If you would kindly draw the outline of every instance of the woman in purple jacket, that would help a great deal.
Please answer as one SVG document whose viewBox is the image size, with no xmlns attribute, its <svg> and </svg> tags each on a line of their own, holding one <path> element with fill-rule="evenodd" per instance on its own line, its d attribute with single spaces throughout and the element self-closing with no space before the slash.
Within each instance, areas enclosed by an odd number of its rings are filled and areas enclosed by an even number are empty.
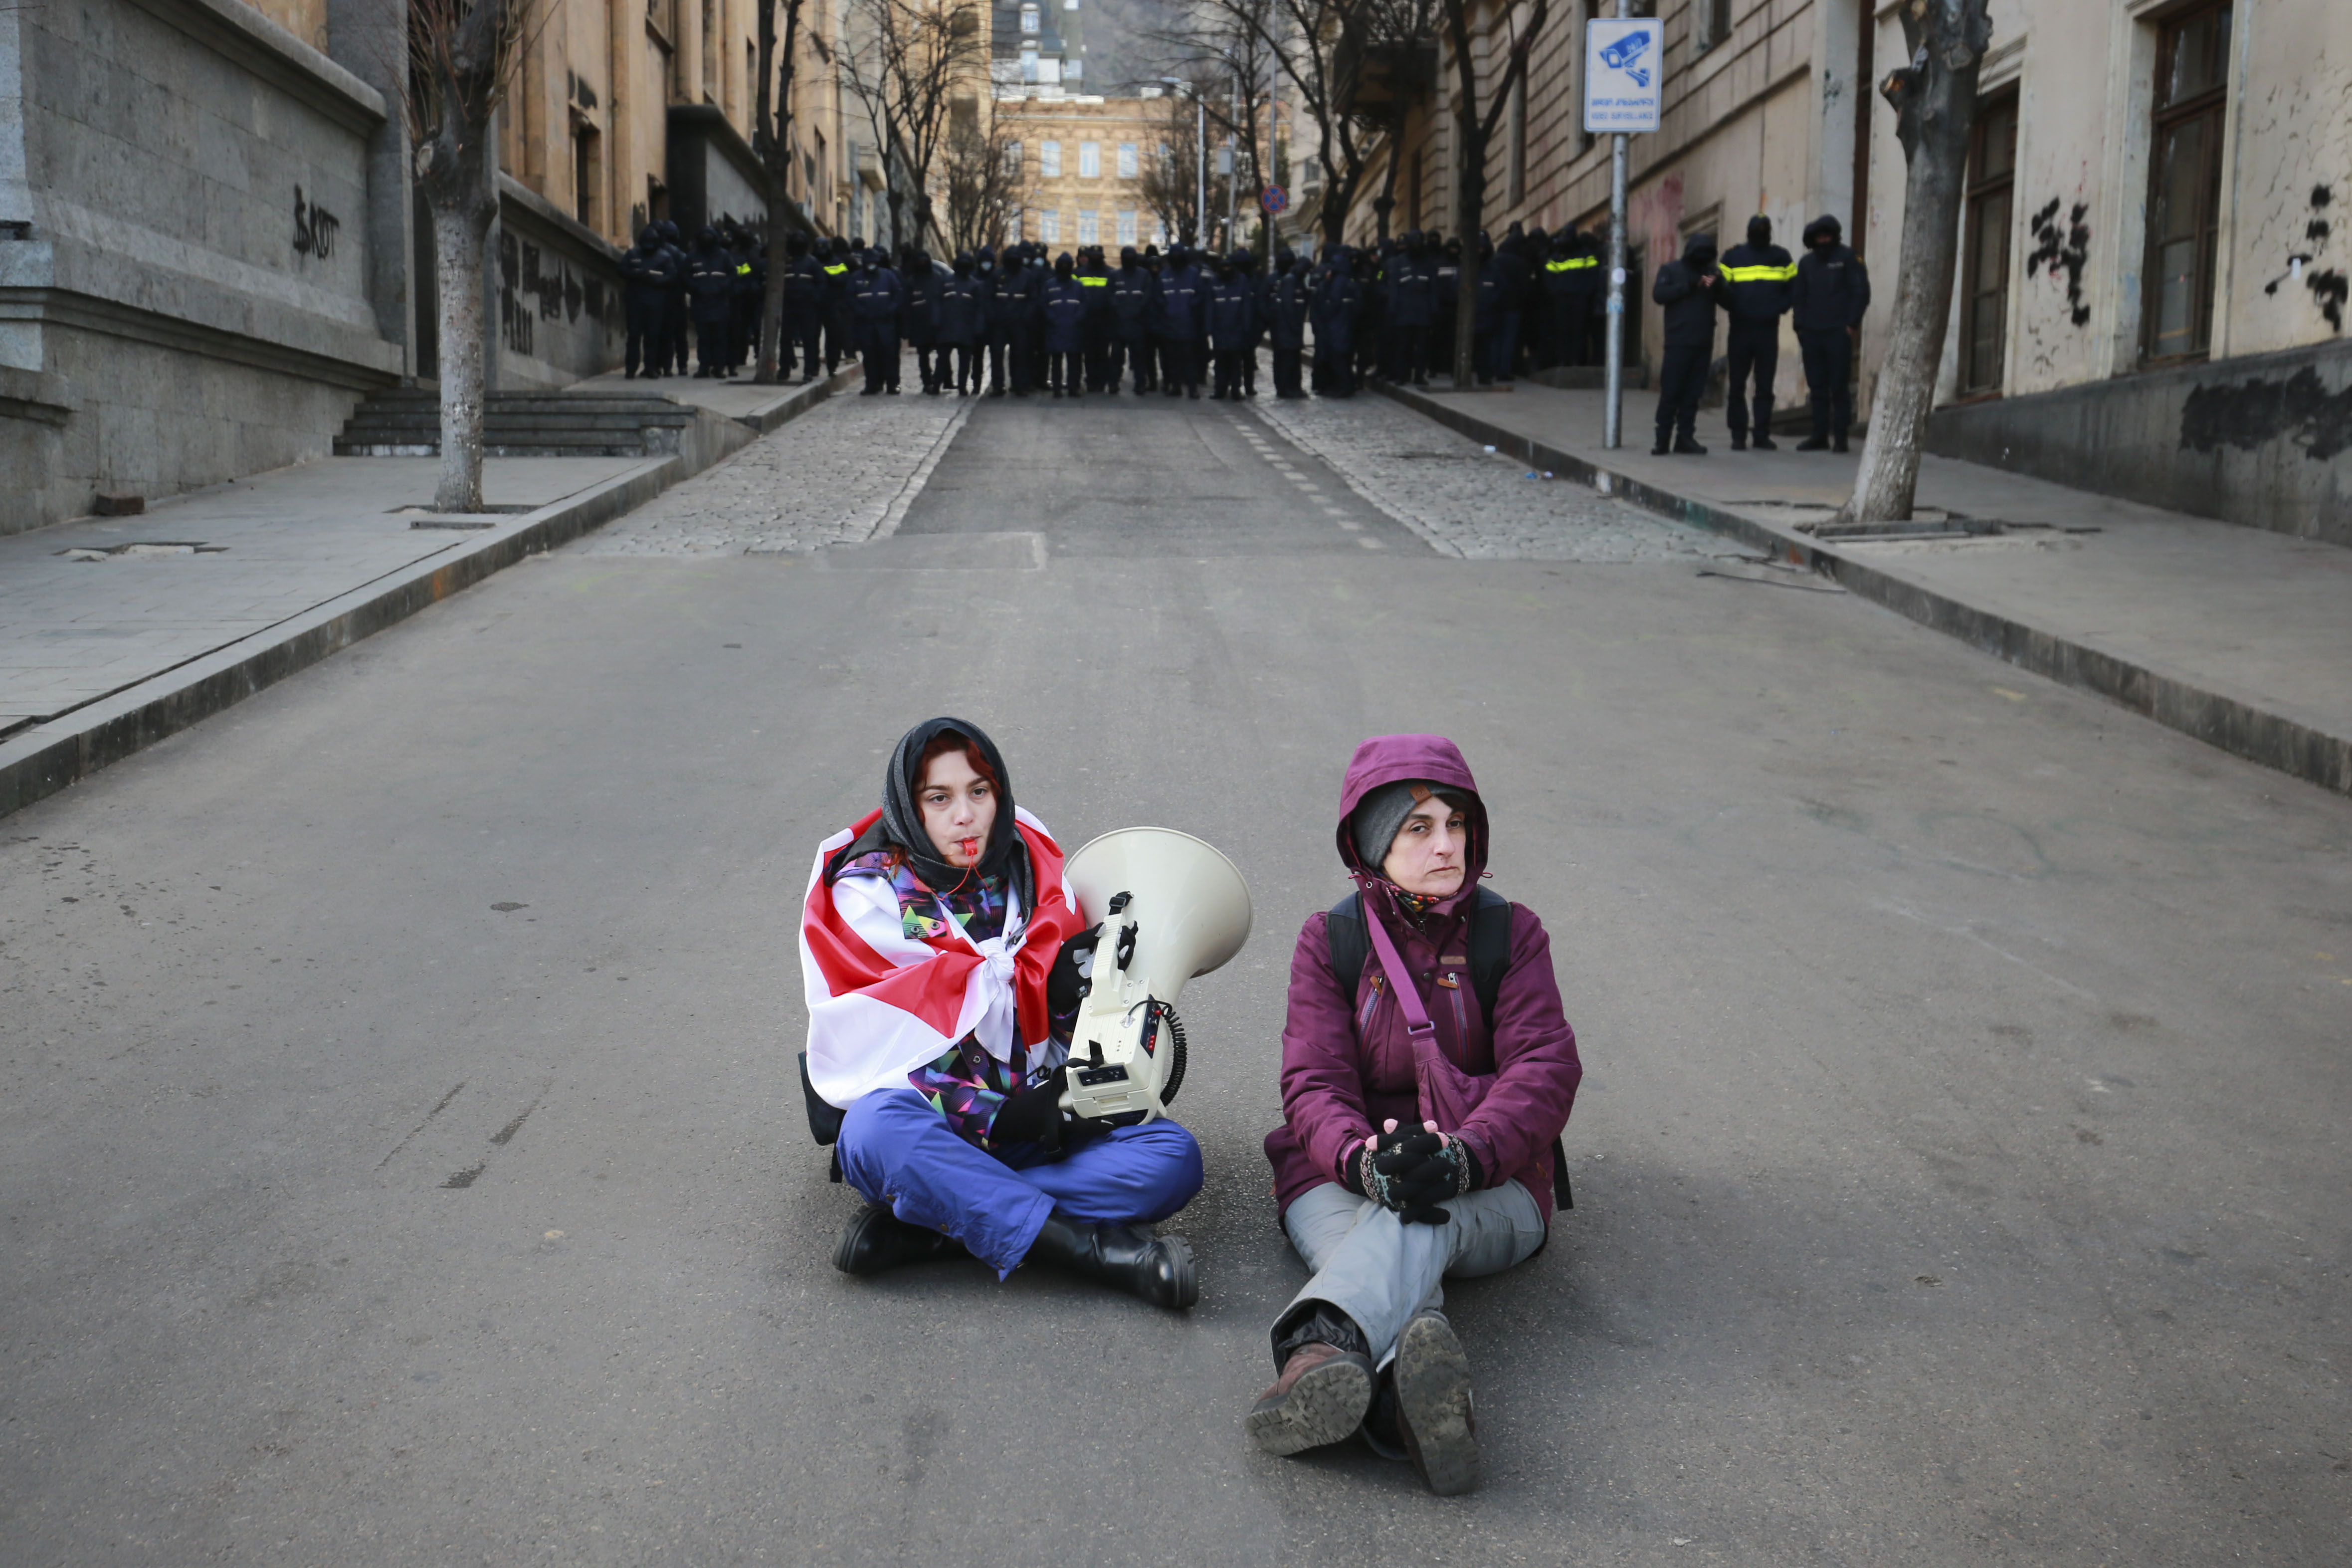
<svg viewBox="0 0 2352 1568">
<path fill-rule="evenodd" d="M 1286 1121 L 1265 1139 L 1286 1231 L 1313 1275 L 1271 1331 L 1278 1379 L 1251 1408 L 1244 1427 L 1263 1450 L 1286 1456 L 1363 1433 L 1376 1451 L 1410 1459 L 1433 1491 L 1451 1495 L 1475 1485 L 1479 1463 L 1467 1356 L 1442 1310 L 1442 1278 L 1491 1274 L 1526 1259 L 1546 1241 L 1559 1142 L 1581 1074 L 1573 1034 L 1564 1018 L 1544 927 L 1533 911 L 1481 890 L 1488 844 L 1486 813 L 1458 749 L 1441 736 L 1374 737 L 1359 746 L 1344 781 L 1337 843 L 1360 895 L 1307 921 L 1294 954 L 1280 1073 Z"/>
</svg>

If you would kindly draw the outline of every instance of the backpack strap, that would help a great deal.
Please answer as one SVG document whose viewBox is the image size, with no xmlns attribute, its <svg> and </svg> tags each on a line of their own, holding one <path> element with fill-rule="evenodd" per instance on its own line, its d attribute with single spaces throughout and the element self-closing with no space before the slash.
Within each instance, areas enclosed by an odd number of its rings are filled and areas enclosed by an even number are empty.
<svg viewBox="0 0 2352 1568">
<path fill-rule="evenodd" d="M 1473 989 L 1490 1028 L 1497 1003 L 1501 983 L 1508 968 L 1511 953 L 1511 906 L 1509 900 L 1495 889 L 1481 886 L 1470 920 L 1468 957 Z M 1370 949 L 1359 892 L 1350 892 L 1328 910 L 1326 931 L 1333 971 L 1351 1005 Z"/>
<path fill-rule="evenodd" d="M 1511 959 L 1512 918 L 1510 901 L 1499 892 L 1481 885 L 1470 923 L 1468 957 L 1473 988 L 1491 1031 L 1502 983 Z"/>
<path fill-rule="evenodd" d="M 1332 966 L 1349 1006 L 1352 1009 L 1361 973 L 1369 955 L 1369 942 L 1362 915 L 1360 892 L 1351 891 L 1328 910 L 1326 930 Z"/>
</svg>

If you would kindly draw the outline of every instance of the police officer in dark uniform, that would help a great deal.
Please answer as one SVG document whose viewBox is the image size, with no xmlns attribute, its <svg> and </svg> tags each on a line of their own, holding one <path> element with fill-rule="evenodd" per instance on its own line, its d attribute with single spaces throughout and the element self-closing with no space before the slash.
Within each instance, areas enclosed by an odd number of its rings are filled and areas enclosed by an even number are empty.
<svg viewBox="0 0 2352 1568">
<path fill-rule="evenodd" d="M 1541 285 L 1546 303 L 1543 358 L 1548 366 L 1578 366 L 1591 363 L 1587 349 L 1594 297 L 1601 284 L 1601 265 L 1590 240 L 1570 227 L 1555 237 L 1551 256 L 1545 261 Z"/>
<path fill-rule="evenodd" d="M 850 296 L 851 248 L 837 236 L 824 243 L 819 266 L 823 282 L 822 305 L 826 374 L 836 371 L 844 358 L 855 358 Z"/>
<path fill-rule="evenodd" d="M 1267 324 L 1272 341 L 1276 397 L 1282 400 L 1296 400 L 1307 395 L 1302 384 L 1301 363 L 1309 304 L 1307 270 L 1287 246 L 1278 252 L 1267 295 Z"/>
<path fill-rule="evenodd" d="M 787 237 L 787 260 L 783 289 L 783 315 L 779 374 L 785 382 L 792 379 L 797 361 L 803 382 L 814 382 L 819 374 L 824 284 L 820 262 L 811 256 L 808 237 L 796 232 Z"/>
<path fill-rule="evenodd" d="M 688 275 L 691 258 L 676 222 L 665 219 L 657 225 L 662 241 L 670 258 L 669 279 L 662 316 L 660 363 L 663 374 L 685 375 L 689 372 L 688 325 L 690 315 L 688 301 Z"/>
<path fill-rule="evenodd" d="M 623 255 L 620 268 L 625 285 L 625 379 L 638 378 L 641 363 L 646 379 L 659 378 L 666 350 L 662 339 L 663 321 L 674 262 L 655 225 L 648 224 L 640 232 L 635 246 Z"/>
<path fill-rule="evenodd" d="M 1851 382 L 1854 335 L 1870 303 L 1870 285 L 1864 266 L 1843 242 L 1840 220 L 1825 215 L 1806 226 L 1802 236 L 1804 253 L 1798 260 L 1791 303 L 1812 405 L 1812 434 L 1798 449 L 1846 451 L 1853 417 Z"/>
<path fill-rule="evenodd" d="M 706 225 L 698 233 L 688 271 L 688 288 L 698 362 L 695 378 L 724 378 L 729 373 L 736 267 L 732 256 L 720 243 L 717 228 Z"/>
<path fill-rule="evenodd" d="M 1682 258 L 1660 267 L 1653 286 L 1653 300 L 1664 307 L 1664 343 L 1654 455 L 1706 455 L 1706 449 L 1695 439 L 1696 416 L 1712 360 L 1716 309 L 1727 301 L 1728 290 L 1719 273 L 1715 236 L 1702 231 L 1687 237 Z"/>
<path fill-rule="evenodd" d="M 1785 250 L 1772 243 L 1770 219 L 1759 214 L 1748 219 L 1746 242 L 1723 256 L 1721 274 L 1729 289 L 1727 407 L 1732 450 L 1744 450 L 1748 443 L 1748 380 L 1753 374 L 1754 447 L 1759 450 L 1778 449 L 1770 436 L 1780 316 L 1789 310 L 1796 268 Z"/>
<path fill-rule="evenodd" d="M 866 383 L 860 395 L 898 393 L 900 351 L 898 333 L 899 313 L 906 298 L 898 275 L 887 265 L 887 258 L 878 248 L 859 252 L 859 265 L 850 277 L 851 310 L 856 325 Z"/>
<path fill-rule="evenodd" d="M 1118 383 L 1116 316 L 1111 299 L 1111 280 L 1100 247 L 1087 247 L 1079 252 L 1075 273 L 1086 301 L 1083 331 L 1086 391 L 1101 394 L 1115 394 Z"/>
<path fill-rule="evenodd" d="M 1134 375 L 1134 392 L 1139 396 L 1151 388 L 1150 324 L 1157 281 L 1133 247 L 1123 247 L 1119 268 L 1108 279 L 1115 336 L 1110 370 L 1109 391 L 1118 392 L 1121 358 Z"/>
<path fill-rule="evenodd" d="M 942 280 L 939 310 L 939 354 L 941 372 L 950 372 L 959 397 L 979 392 L 982 386 L 979 349 L 986 335 L 988 289 L 975 274 L 975 257 L 970 252 L 959 252 L 953 259 L 950 276 Z"/>
</svg>

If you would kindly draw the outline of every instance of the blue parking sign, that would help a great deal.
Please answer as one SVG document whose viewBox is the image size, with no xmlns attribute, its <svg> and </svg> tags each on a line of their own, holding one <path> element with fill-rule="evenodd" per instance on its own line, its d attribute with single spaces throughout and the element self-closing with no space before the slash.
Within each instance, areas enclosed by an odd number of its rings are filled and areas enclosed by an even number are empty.
<svg viewBox="0 0 2352 1568">
<path fill-rule="evenodd" d="M 1588 133 L 1650 133 L 1659 128 L 1663 89 L 1663 21 L 1656 18 L 1622 19 L 1596 17 L 1586 22 L 1583 125 Z"/>
</svg>

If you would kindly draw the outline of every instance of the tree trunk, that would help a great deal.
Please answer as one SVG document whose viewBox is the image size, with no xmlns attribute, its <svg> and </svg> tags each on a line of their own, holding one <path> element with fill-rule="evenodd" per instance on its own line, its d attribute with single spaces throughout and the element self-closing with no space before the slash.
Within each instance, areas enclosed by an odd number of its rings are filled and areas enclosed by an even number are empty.
<svg viewBox="0 0 2352 1568">
<path fill-rule="evenodd" d="M 1464 250 L 1457 279 L 1453 374 L 1456 390 L 1475 385 L 1475 321 L 1479 278 L 1484 267 L 1477 237 L 1482 226 L 1486 178 L 1484 137 L 1465 98 L 1456 110 L 1454 154 L 1457 204 L 1455 228 Z"/>
<path fill-rule="evenodd" d="M 1913 514 L 1921 455 L 1948 323 L 1958 257 L 1958 227 L 1979 69 L 1990 35 L 1987 0 L 1916 0 L 1897 12 L 1913 51 L 1909 64 L 1887 76 L 1880 89 L 1897 111 L 1897 130 L 1907 163 L 1906 206 L 1895 298 L 1853 495 L 1843 513 L 1844 521 L 1878 522 L 1908 520 Z"/>
<path fill-rule="evenodd" d="M 487 237 L 496 206 L 485 198 L 456 209 L 436 205 L 431 207 L 436 273 L 441 471 L 435 501 L 436 510 L 457 514 L 483 510 L 482 477 L 486 403 L 485 383 L 488 330 L 484 300 L 484 266 Z"/>
<path fill-rule="evenodd" d="M 787 249 L 787 229 L 779 202 L 772 204 L 767 228 L 767 268 L 761 315 L 758 353 L 754 376 L 755 384 L 775 384 L 778 379 L 782 331 L 783 305 L 786 274 L 792 261 Z"/>
</svg>

